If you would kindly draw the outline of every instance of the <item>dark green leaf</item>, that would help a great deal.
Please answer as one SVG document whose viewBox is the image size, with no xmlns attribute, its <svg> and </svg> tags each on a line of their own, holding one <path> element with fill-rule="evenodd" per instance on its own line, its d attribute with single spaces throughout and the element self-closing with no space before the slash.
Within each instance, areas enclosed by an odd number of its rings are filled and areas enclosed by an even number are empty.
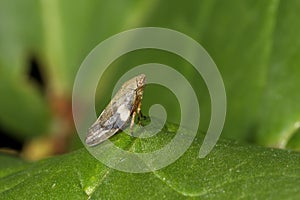
<svg viewBox="0 0 300 200">
<path fill-rule="evenodd" d="M 299 40 L 300 28 L 299 14 L 297 11 L 300 7 L 300 1 L 280 1 L 280 7 L 278 7 L 276 14 L 276 23 L 273 30 L 272 41 L 272 50 L 270 54 L 268 74 L 266 80 L 266 86 L 263 95 L 263 101 L 260 108 L 261 117 L 259 118 L 260 128 L 258 134 L 258 139 L 259 143 L 276 147 L 285 148 L 290 139 L 295 144 L 299 144 L 293 147 L 300 149 L 299 142 L 300 143 L 299 137 L 293 137 L 300 129 L 300 94 L 299 90 L 300 82 L 300 69 L 299 65 L 300 61 L 300 44 Z"/>
<path fill-rule="evenodd" d="M 244 198 L 249 199 L 300 199 L 300 191 L 299 187 L 300 181 L 300 157 L 299 153 L 253 146 L 222 140 L 217 144 L 212 152 L 205 159 L 199 159 L 198 155 L 203 136 L 198 136 L 187 152 L 177 161 L 165 168 L 149 173 L 136 174 L 120 172 L 107 167 L 95 159 L 84 148 L 69 154 L 52 158 L 32 164 L 19 171 L 0 177 L 0 187 L 1 197 L 7 199 L 47 199 L 51 198 L 60 199 L 67 197 L 71 199 L 183 199 L 191 198 L 228 199 Z M 130 146 L 137 151 L 146 151 L 161 146 L 161 142 L 166 143 L 174 136 L 172 125 L 168 125 L 165 132 L 160 133 L 155 139 L 136 139 Z M 115 143 L 123 144 L 128 139 L 128 135 L 121 133 L 114 138 Z"/>
<path fill-rule="evenodd" d="M 0 100 L 0 121 L 6 129 L 10 130 L 15 136 L 28 139 L 48 132 L 50 124 L 50 109 L 46 103 L 41 93 L 33 82 L 29 82 L 18 75 L 12 75 L 6 70 L 0 71 L 0 93 L 2 94 Z"/>
</svg>

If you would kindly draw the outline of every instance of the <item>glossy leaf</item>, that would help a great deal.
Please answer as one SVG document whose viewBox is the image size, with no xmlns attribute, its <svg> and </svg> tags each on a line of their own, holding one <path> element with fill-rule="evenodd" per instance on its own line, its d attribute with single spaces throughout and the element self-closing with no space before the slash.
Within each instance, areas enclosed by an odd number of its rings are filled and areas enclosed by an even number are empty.
<svg viewBox="0 0 300 200">
<path fill-rule="evenodd" d="M 52 198 L 59 199 L 64 198 L 81 199 L 85 198 L 98 199 L 181 199 L 197 198 L 220 199 L 228 198 L 233 199 L 242 198 L 255 199 L 298 199 L 300 195 L 299 185 L 300 181 L 300 154 L 298 153 L 239 144 L 231 141 L 221 140 L 204 160 L 197 157 L 203 136 L 198 136 L 186 153 L 175 162 L 165 168 L 154 172 L 138 174 L 121 172 L 107 167 L 95 159 L 84 149 L 78 150 L 66 155 L 55 157 L 25 166 L 22 170 L 13 170 L 9 173 L 2 174 L 0 181 L 0 194 L 3 199 L 26 199 L 30 198 L 47 199 Z M 132 150 L 145 152 L 166 143 L 174 136 L 173 125 L 167 125 L 166 131 L 162 132 L 154 139 L 133 140 L 129 143 L 124 143 L 128 139 L 128 135 L 120 133 L 113 137 L 113 141 L 123 147 Z M 0 172 L 6 169 L 2 167 Z M 2 163 L 4 158 L 0 157 Z"/>
</svg>

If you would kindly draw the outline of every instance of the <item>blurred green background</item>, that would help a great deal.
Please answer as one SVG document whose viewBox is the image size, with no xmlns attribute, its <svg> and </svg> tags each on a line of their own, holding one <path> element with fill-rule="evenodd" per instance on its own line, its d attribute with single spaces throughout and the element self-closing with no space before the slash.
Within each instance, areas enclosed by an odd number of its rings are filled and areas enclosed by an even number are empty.
<svg viewBox="0 0 300 200">
<path fill-rule="evenodd" d="M 151 26 L 170 28 L 182 32 L 199 42 L 209 53 L 219 68 L 225 84 L 228 104 L 226 121 L 222 137 L 268 146 L 300 150 L 300 95 L 299 90 L 300 78 L 300 1 L 296 0 L 283 1 L 275 0 L 251 0 L 241 1 L 237 0 L 223 1 L 212 0 L 170 1 L 114 1 L 92 0 L 88 1 L 54 0 L 0 0 L 0 112 L 1 148 L 15 149 L 30 159 L 37 159 L 50 155 L 63 153 L 80 146 L 72 120 L 71 99 L 73 83 L 80 64 L 87 55 L 98 43 L 115 34 L 133 28 Z M 113 86 L 121 75 L 136 65 L 152 62 L 162 63 L 173 67 L 188 79 L 196 91 L 201 109 L 201 117 L 200 130 L 206 131 L 210 117 L 210 101 L 207 89 L 201 77 L 186 61 L 171 53 L 149 49 L 129 53 L 116 60 L 109 68 L 100 82 L 96 99 L 98 115 L 110 100 Z M 152 86 L 145 93 L 143 105 L 146 111 L 152 103 L 161 103 L 166 107 L 169 121 L 178 121 L 178 103 L 164 87 Z"/>
</svg>

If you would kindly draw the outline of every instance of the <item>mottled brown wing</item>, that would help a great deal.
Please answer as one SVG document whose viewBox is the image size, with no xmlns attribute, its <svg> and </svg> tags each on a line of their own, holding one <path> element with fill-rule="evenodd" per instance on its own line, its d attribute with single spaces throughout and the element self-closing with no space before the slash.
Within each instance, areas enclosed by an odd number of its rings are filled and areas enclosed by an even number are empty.
<svg viewBox="0 0 300 200">
<path fill-rule="evenodd" d="M 125 126 L 125 125 L 131 117 L 131 115 L 136 99 L 136 90 L 129 88 L 121 88 L 115 96 L 101 114 L 94 124 L 89 128 L 86 139 L 86 144 L 90 146 L 94 146 L 108 139 L 118 131 Z"/>
</svg>

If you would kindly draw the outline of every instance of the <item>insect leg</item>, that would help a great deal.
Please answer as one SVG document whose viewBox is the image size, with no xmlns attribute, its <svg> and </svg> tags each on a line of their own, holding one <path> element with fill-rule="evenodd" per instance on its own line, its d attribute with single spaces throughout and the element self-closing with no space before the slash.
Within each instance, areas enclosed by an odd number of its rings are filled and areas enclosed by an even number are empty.
<svg viewBox="0 0 300 200">
<path fill-rule="evenodd" d="M 143 117 L 142 113 L 141 112 L 141 102 L 139 102 L 137 108 L 138 120 L 138 124 L 141 125 L 141 120 Z"/>
<path fill-rule="evenodd" d="M 133 111 L 132 116 L 131 122 L 130 125 L 130 132 L 132 136 L 133 131 L 133 127 L 136 114 L 136 111 Z"/>
</svg>

